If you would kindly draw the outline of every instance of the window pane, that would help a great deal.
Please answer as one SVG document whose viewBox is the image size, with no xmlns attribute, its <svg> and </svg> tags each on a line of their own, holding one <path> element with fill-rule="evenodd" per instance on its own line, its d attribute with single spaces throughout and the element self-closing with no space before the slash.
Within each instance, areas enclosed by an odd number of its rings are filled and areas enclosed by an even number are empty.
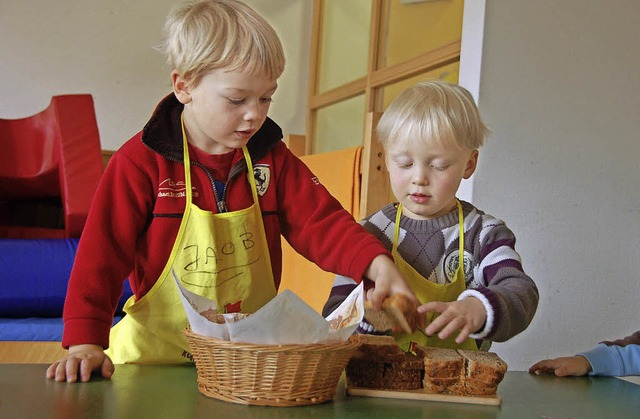
<svg viewBox="0 0 640 419">
<path fill-rule="evenodd" d="M 461 39 L 463 8 L 464 0 L 415 1 L 407 0 L 391 0 L 389 12 L 389 19 L 387 45 L 385 54 L 380 54 L 382 67 L 394 65 L 443 46 L 457 40 Z"/>
<path fill-rule="evenodd" d="M 369 43 L 370 21 L 372 2 L 368 0 L 324 0 L 323 5 L 323 21 L 321 30 L 321 47 L 318 74 L 318 94 L 365 76 L 367 72 Z"/>
<path fill-rule="evenodd" d="M 364 133 L 365 107 L 365 99 L 364 94 L 353 98 L 318 110 L 315 137 L 315 146 L 314 153 L 318 153 L 339 150 L 357 146 L 362 144 Z"/>
</svg>

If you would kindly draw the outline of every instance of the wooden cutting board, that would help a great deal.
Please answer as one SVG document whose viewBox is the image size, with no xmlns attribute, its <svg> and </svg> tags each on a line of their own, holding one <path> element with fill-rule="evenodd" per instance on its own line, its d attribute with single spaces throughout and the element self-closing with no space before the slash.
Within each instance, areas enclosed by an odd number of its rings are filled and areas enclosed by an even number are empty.
<svg viewBox="0 0 640 419">
<path fill-rule="evenodd" d="M 462 396 L 445 394 L 429 393 L 423 389 L 413 390 L 378 390 L 365 388 L 351 387 L 346 387 L 347 394 L 355 396 L 361 396 L 387 398 L 418 400 L 444 402 L 489 405 L 501 405 L 501 398 L 499 395 L 485 396 Z"/>
</svg>

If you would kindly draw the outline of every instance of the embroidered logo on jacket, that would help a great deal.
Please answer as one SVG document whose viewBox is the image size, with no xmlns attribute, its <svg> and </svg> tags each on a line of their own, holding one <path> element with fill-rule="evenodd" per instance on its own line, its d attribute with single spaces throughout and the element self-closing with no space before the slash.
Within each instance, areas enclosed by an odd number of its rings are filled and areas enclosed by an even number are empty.
<svg viewBox="0 0 640 419">
<path fill-rule="evenodd" d="M 184 181 L 180 181 L 174 182 L 171 178 L 167 178 L 161 182 L 158 188 L 158 198 L 162 197 L 175 198 L 184 198 L 186 195 L 186 184 Z M 196 188 L 192 186 L 192 196 L 195 197 L 200 196 Z"/>
<path fill-rule="evenodd" d="M 268 165 L 261 164 L 253 166 L 253 173 L 256 185 L 257 192 L 259 196 L 264 196 L 269 186 L 270 182 L 270 168 Z"/>
</svg>

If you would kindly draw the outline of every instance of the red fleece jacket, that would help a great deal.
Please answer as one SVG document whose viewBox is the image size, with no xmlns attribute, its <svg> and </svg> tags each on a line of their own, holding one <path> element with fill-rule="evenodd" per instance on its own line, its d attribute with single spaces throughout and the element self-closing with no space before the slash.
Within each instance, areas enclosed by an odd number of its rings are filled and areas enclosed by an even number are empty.
<svg viewBox="0 0 640 419">
<path fill-rule="evenodd" d="M 128 277 L 136 299 L 143 297 L 156 282 L 166 263 L 175 240 L 185 206 L 185 196 L 176 192 L 184 178 L 179 120 L 181 105 L 169 95 L 160 104 L 144 130 L 125 143 L 112 157 L 98 187 L 80 242 L 70 280 L 64 312 L 63 347 L 92 343 L 108 348 L 109 332 L 124 280 Z M 281 129 L 269 118 L 248 144 L 254 166 L 265 165 L 270 169 L 270 179 L 264 195 L 259 197 L 268 243 L 276 289 L 279 285 L 281 273 L 281 234 L 301 254 L 325 270 L 360 280 L 365 270 L 376 256 L 389 253 L 375 237 L 364 230 L 315 177 L 307 167 L 289 151 L 281 139 Z M 194 203 L 202 209 L 217 212 L 210 175 L 219 180 L 227 179 L 225 204 L 230 212 L 251 206 L 252 198 L 242 151 L 238 150 L 224 155 L 211 156 L 190 147 L 191 169 Z"/>
</svg>

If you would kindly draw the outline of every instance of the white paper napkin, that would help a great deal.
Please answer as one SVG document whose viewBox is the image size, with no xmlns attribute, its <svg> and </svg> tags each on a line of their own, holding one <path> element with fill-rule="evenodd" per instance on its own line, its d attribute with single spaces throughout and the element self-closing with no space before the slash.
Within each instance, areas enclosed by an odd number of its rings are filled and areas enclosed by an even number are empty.
<svg viewBox="0 0 640 419">
<path fill-rule="evenodd" d="M 364 315 L 362 283 L 349 296 L 332 314 L 325 319 L 293 292 L 289 290 L 283 291 L 254 313 L 239 319 L 236 313 L 222 314 L 226 321 L 222 324 L 210 320 L 200 313 L 209 311 L 214 312 L 218 310 L 216 302 L 193 293 L 183 287 L 174 271 L 172 274 L 180 292 L 181 300 L 185 309 L 192 331 L 198 335 L 237 342 L 280 345 L 289 344 L 306 344 L 333 341 L 345 341 L 352 335 Z"/>
</svg>

